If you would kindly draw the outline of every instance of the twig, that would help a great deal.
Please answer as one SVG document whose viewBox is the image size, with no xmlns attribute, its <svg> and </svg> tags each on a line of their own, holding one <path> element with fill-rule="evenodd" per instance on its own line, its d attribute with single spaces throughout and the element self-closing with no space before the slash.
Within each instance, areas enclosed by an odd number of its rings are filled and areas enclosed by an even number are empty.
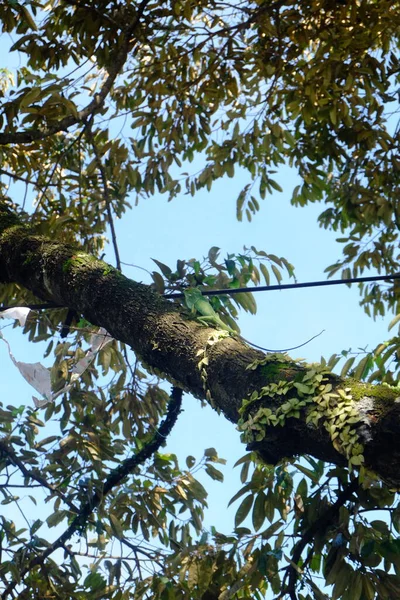
<svg viewBox="0 0 400 600">
<path fill-rule="evenodd" d="M 163 566 L 161 562 L 156 559 L 155 556 L 157 554 L 161 554 L 161 552 L 159 551 L 154 551 L 154 553 L 146 552 L 148 551 L 144 550 L 138 546 L 133 544 L 127 540 L 125 539 L 120 539 L 121 543 L 125 545 L 132 550 L 135 554 L 140 552 L 142 554 L 147 558 L 161 567 Z"/>
<path fill-rule="evenodd" d="M 37 181 L 33 181 L 28 178 L 18 175 L 2 168 L 0 170 L 0 174 L 2 174 L 16 180 L 26 183 L 27 185 L 31 185 L 36 187 L 40 190 L 42 189 L 38 182 Z M 49 184 L 54 186 L 56 185 L 54 184 Z"/>
<path fill-rule="evenodd" d="M 39 483 L 39 484 L 58 496 L 74 513 L 78 514 L 79 510 L 57 487 L 51 484 L 43 477 L 35 471 L 27 469 L 22 461 L 18 457 L 12 448 L 8 445 L 4 439 L 0 441 L 0 452 L 8 456 L 11 462 L 17 467 L 27 479 L 31 479 Z"/>
<path fill-rule="evenodd" d="M 106 560 L 120 560 L 121 556 L 109 554 L 95 554 L 87 552 L 75 551 L 68 546 L 63 545 L 62 548 L 70 557 L 77 556 L 84 557 L 96 559 L 97 561 Z M 145 552 L 144 553 L 138 545 L 133 552 L 135 553 L 139 553 L 141 552 L 147 556 L 150 560 L 154 560 L 152 556 Z M 132 557 L 128 556 L 124 556 L 123 559 L 124 560 L 136 561 L 137 560 L 136 556 Z"/>
<path fill-rule="evenodd" d="M 79 141 L 83 134 L 81 131 L 78 136 L 72 140 L 57 158 L 52 169 L 46 172 L 49 173 L 47 182 L 46 182 L 44 187 L 41 191 L 41 195 L 37 202 L 35 209 L 35 213 L 37 212 L 41 204 L 43 199 L 46 195 L 47 189 L 52 185 L 57 185 L 55 184 L 51 184 L 51 181 L 58 166 L 61 162 L 63 158 L 70 149 Z"/>
</svg>

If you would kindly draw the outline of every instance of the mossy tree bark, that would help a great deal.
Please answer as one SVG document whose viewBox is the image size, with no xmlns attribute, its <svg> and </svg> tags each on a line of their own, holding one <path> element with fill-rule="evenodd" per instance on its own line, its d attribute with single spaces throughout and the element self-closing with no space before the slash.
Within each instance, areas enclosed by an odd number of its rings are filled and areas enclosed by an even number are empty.
<svg viewBox="0 0 400 600">
<path fill-rule="evenodd" d="M 239 421 L 243 400 L 264 387 L 279 382 L 302 381 L 309 367 L 273 354 L 266 368 L 247 368 L 257 361 L 263 361 L 265 355 L 247 345 L 239 338 L 223 337 L 210 345 L 210 339 L 215 339 L 215 329 L 205 327 L 187 316 L 179 306 L 159 296 L 148 286 L 132 281 L 107 264 L 71 246 L 37 235 L 22 223 L 4 202 L 0 204 L 0 283 L 14 282 L 25 287 L 42 300 L 75 310 L 93 324 L 104 327 L 115 338 L 130 345 L 147 366 L 199 398 L 211 398 L 212 405 L 234 424 Z M 325 374 L 324 381 L 332 385 L 332 390 L 345 389 L 358 418 L 352 426 L 363 446 L 365 465 L 394 487 L 400 487 L 400 398 L 396 389 L 384 386 L 374 386 L 351 380 L 344 381 L 334 375 Z M 346 464 L 348 458 L 338 444 L 334 444 L 322 418 L 316 423 L 305 421 L 313 406 L 307 403 L 297 416 L 288 416 L 283 425 L 266 425 L 263 439 L 249 444 L 266 462 L 275 463 L 284 457 L 306 454 L 338 464 Z M 265 396 L 251 404 L 250 415 L 255 413 L 262 405 L 276 411 L 300 390 L 295 388 L 287 396 Z M 206 352 L 207 358 L 206 383 L 199 367 L 199 359 Z"/>
</svg>

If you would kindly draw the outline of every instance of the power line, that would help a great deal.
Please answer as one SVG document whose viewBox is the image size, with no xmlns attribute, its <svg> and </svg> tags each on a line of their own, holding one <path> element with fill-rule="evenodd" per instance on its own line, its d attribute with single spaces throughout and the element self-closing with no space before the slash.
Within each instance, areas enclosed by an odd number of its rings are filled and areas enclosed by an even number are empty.
<svg viewBox="0 0 400 600">
<path fill-rule="evenodd" d="M 387 281 L 395 279 L 400 279 L 400 272 L 399 274 L 376 276 L 349 278 L 338 280 L 326 280 L 300 283 L 282 284 L 252 287 L 247 287 L 211 290 L 201 290 L 201 295 L 206 296 L 233 295 L 240 293 L 252 293 L 266 291 L 271 291 L 317 287 L 338 285 L 379 281 Z M 163 293 L 164 298 L 180 298 L 184 296 L 184 292 Z"/>
<path fill-rule="evenodd" d="M 230 288 L 209 290 L 200 290 L 203 296 L 209 296 L 234 295 L 240 293 L 249 293 L 275 291 L 281 290 L 341 285 L 349 285 L 353 283 L 363 283 L 379 281 L 387 281 L 400 279 L 400 273 L 397 274 L 365 277 L 348 278 L 339 280 L 327 280 L 299 283 L 281 284 L 253 287 Z M 65 308 L 64 306 L 52 304 L 32 304 L 25 307 L 38 310 L 42 309 L 54 309 Z M 162 295 L 167 299 L 174 299 L 184 297 L 184 292 L 176 292 L 168 293 Z M 17 304 L 12 306 L 4 306 L 0 307 L 0 312 L 19 306 Z"/>
</svg>

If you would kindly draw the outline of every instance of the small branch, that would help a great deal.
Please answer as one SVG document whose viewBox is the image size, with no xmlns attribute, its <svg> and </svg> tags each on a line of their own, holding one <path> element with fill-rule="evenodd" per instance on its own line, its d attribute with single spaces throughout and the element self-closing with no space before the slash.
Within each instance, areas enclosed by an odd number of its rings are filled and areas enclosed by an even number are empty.
<svg viewBox="0 0 400 600">
<path fill-rule="evenodd" d="M 72 550 L 69 546 L 62 546 L 62 548 L 68 555 L 72 557 L 77 556 L 89 558 L 92 558 L 98 561 L 105 560 L 120 560 L 121 556 L 117 555 L 107 554 L 97 554 L 86 552 Z M 145 552 L 141 550 L 140 546 L 136 546 L 133 552 L 138 553 L 142 553 L 152 561 L 154 560 L 152 556 Z M 122 560 L 128 560 L 136 562 L 137 558 L 136 557 L 124 556 Z"/>
<path fill-rule="evenodd" d="M 15 488 L 25 489 L 40 488 L 44 486 L 41 484 L 30 484 L 32 485 L 26 484 L 27 485 L 21 484 L 0 484 L 0 489 L 4 489 Z"/>
<path fill-rule="evenodd" d="M 52 184 L 51 181 L 57 169 L 63 158 L 67 153 L 75 144 L 79 142 L 83 134 L 83 130 L 78 136 L 71 141 L 63 151 L 57 158 L 50 172 L 50 169 L 47 170 L 47 181 L 44 187 L 41 191 L 41 196 L 38 200 L 35 209 L 35 213 L 37 212 L 42 202 L 43 198 L 47 198 L 46 194 L 47 190 L 50 186 L 54 186 L 57 184 Z"/>
<path fill-rule="evenodd" d="M 58 496 L 74 513 L 78 514 L 79 510 L 57 487 L 51 484 L 43 477 L 35 471 L 27 469 L 22 461 L 18 457 L 12 448 L 8 445 L 4 439 L 0 441 L 0 452 L 8 456 L 10 460 L 21 472 L 25 478 L 34 480 L 42 486 Z"/>
<path fill-rule="evenodd" d="M 111 199 L 108 185 L 106 172 L 96 145 L 93 133 L 91 130 L 91 124 L 89 124 L 86 131 L 94 152 L 96 161 L 101 177 L 103 186 L 105 202 L 106 202 L 107 218 L 111 233 L 113 246 L 116 260 L 116 266 L 119 271 L 121 271 L 121 264 L 120 257 L 112 212 L 111 207 Z"/>
<path fill-rule="evenodd" d="M 62 535 L 40 554 L 32 559 L 26 568 L 22 569 L 20 576 L 21 580 L 34 567 L 43 564 L 47 557 L 59 548 L 63 548 L 69 539 L 84 526 L 90 516 L 109 492 L 118 485 L 141 464 L 142 464 L 154 454 L 164 442 L 174 425 L 181 410 L 182 397 L 183 393 L 181 389 L 173 387 L 166 417 L 154 435 L 153 439 L 137 453 L 123 461 L 116 469 L 112 470 L 106 479 L 103 487 L 101 491 L 96 491 L 87 502 L 83 506 L 72 522 Z M 18 584 L 18 581 L 14 580 L 7 586 L 0 598 L 4 600 L 11 595 Z"/>
<path fill-rule="evenodd" d="M 44 303 L 46 304 L 40 303 L 42 304 L 31 304 L 25 305 L 22 307 L 27 308 L 34 310 L 57 309 L 63 308 L 67 308 L 65 306 L 61 305 L 57 305 L 53 303 Z M 1 312 L 14 308 L 19 308 L 22 306 L 20 305 L 9 305 L 7 306 L 1 306 L 0 308 L 0 312 Z"/>
<path fill-rule="evenodd" d="M 144 462 L 154 454 L 165 440 L 171 431 L 175 423 L 180 412 L 183 392 L 180 388 L 173 387 L 168 408 L 167 416 L 155 433 L 152 441 L 147 444 L 141 451 L 124 461 L 114 470 L 110 474 L 107 478 L 102 491 L 102 495 L 106 495 L 117 485 L 140 464 Z"/>
<path fill-rule="evenodd" d="M 18 175 L 2 168 L 0 170 L 0 174 L 2 174 L 11 178 L 22 182 L 28 185 L 31 185 L 41 190 L 42 188 L 38 183 L 37 181 L 33 181 L 28 178 L 21 176 Z M 49 187 L 49 185 L 53 185 L 54 186 L 56 184 L 50 184 L 46 187 Z"/>
<path fill-rule="evenodd" d="M 327 508 L 327 510 L 307 529 L 295 547 L 292 557 L 292 563 L 297 566 L 305 548 L 314 538 L 317 532 L 325 529 L 327 525 L 332 521 L 346 501 L 348 501 L 354 492 L 358 489 L 359 485 L 358 479 L 356 477 L 338 496 L 336 502 Z M 286 568 L 289 575 L 289 581 L 284 593 L 289 595 L 292 600 L 297 600 L 297 595 L 295 589 L 299 574 L 294 566 L 290 565 Z"/>
</svg>

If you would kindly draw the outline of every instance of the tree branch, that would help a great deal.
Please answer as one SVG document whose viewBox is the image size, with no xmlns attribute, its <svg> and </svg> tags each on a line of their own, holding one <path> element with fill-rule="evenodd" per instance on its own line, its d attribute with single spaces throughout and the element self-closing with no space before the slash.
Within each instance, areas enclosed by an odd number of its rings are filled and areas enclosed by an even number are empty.
<svg viewBox="0 0 400 600">
<path fill-rule="evenodd" d="M 180 388 L 173 387 L 168 408 L 166 417 L 154 435 L 153 439 L 136 454 L 125 459 L 116 469 L 112 470 L 106 479 L 103 487 L 101 491 L 95 491 L 91 497 L 83 506 L 72 522 L 62 535 L 40 554 L 32 559 L 27 566 L 21 570 L 20 575 L 21 580 L 34 567 L 43 564 L 47 557 L 51 555 L 56 549 L 65 547 L 66 542 L 78 531 L 84 527 L 88 519 L 104 498 L 112 489 L 121 484 L 123 480 L 139 466 L 152 456 L 165 441 L 166 438 L 171 431 L 181 410 L 181 405 L 183 392 Z M 13 593 L 19 582 L 15 579 L 7 587 L 1 595 L 1 599 L 4 600 Z"/>
<path fill-rule="evenodd" d="M 4 454 L 9 458 L 10 462 L 16 466 L 21 472 L 25 478 L 33 480 L 37 482 L 42 486 L 58 496 L 75 514 L 79 514 L 79 509 L 55 486 L 50 483 L 36 471 L 27 469 L 23 462 L 18 457 L 12 448 L 8 445 L 4 439 L 0 439 L 0 453 Z"/>
<path fill-rule="evenodd" d="M 28 185 L 31 185 L 38 188 L 40 190 L 43 188 L 35 181 L 30 180 L 29 178 L 23 177 L 9 171 L 2 168 L 0 170 L 0 174 L 2 174 L 16 180 L 23 182 Z M 55 186 L 55 184 L 48 184 L 47 187 L 51 186 Z"/>
<path fill-rule="evenodd" d="M 112 64 L 108 70 L 108 76 L 105 81 L 99 92 L 87 106 L 76 114 L 77 116 L 70 115 L 60 120 L 57 124 L 41 130 L 37 130 L 19 131 L 11 133 L 0 133 L 0 145 L 15 144 L 25 144 L 51 136 L 61 131 L 65 131 L 74 125 L 85 122 L 91 116 L 100 111 L 103 107 L 106 99 L 116 79 L 127 59 L 129 53 L 135 44 L 132 37 L 137 26 L 150 0 L 142 0 L 138 8 L 135 19 L 131 26 L 122 33 L 125 37 L 120 49 L 116 55 Z"/>
<path fill-rule="evenodd" d="M 113 337 L 130 346 L 149 370 L 189 391 L 197 397 L 205 398 L 230 421 L 238 422 L 244 398 L 248 399 L 255 391 L 257 396 L 266 385 L 282 380 L 293 383 L 307 376 L 311 368 L 282 355 L 266 355 L 250 347 L 238 337 L 225 335 L 189 316 L 181 306 L 163 298 L 146 285 L 130 280 L 114 268 L 72 246 L 32 234 L 5 202 L 0 202 L 0 281 L 18 283 L 43 300 L 75 310 L 93 324 L 105 328 Z M 345 380 L 326 371 L 322 377 L 326 386 L 330 386 L 333 398 L 350 390 L 350 399 L 355 433 L 362 448 L 364 464 L 393 487 L 400 486 L 400 401 L 398 388 L 360 383 L 351 379 Z M 317 405 L 311 396 L 297 417 L 285 417 L 284 427 L 264 424 L 259 438 L 248 436 L 250 449 L 256 451 L 267 464 L 275 464 L 285 457 L 309 454 L 321 460 L 345 466 L 349 458 L 340 445 L 333 443 L 323 418 L 316 422 L 307 422 L 307 416 Z M 270 398 L 266 397 L 251 405 L 247 423 L 249 434 L 253 429 L 251 418 L 258 409 L 270 405 L 276 413 L 289 397 L 283 396 Z M 199 355 L 203 357 L 199 368 Z"/>
<path fill-rule="evenodd" d="M 314 539 L 317 532 L 324 531 L 327 525 L 334 519 L 345 502 L 349 500 L 354 492 L 359 488 L 358 478 L 355 478 L 338 496 L 336 502 L 327 508 L 324 512 L 305 532 L 299 541 L 295 546 L 292 558 L 294 565 L 298 565 L 305 547 Z M 289 574 L 289 581 L 284 593 L 289 595 L 292 600 L 297 600 L 296 585 L 299 575 L 298 571 L 293 565 L 289 565 L 286 570 Z"/>
<path fill-rule="evenodd" d="M 92 123 L 89 123 L 87 127 L 86 132 L 94 152 L 96 161 L 101 177 L 103 187 L 105 203 L 106 203 L 107 218 L 111 233 L 113 247 L 115 255 L 117 269 L 121 272 L 121 264 L 119 250 L 117 240 L 112 212 L 112 206 L 106 172 L 97 147 L 91 127 Z"/>
</svg>

